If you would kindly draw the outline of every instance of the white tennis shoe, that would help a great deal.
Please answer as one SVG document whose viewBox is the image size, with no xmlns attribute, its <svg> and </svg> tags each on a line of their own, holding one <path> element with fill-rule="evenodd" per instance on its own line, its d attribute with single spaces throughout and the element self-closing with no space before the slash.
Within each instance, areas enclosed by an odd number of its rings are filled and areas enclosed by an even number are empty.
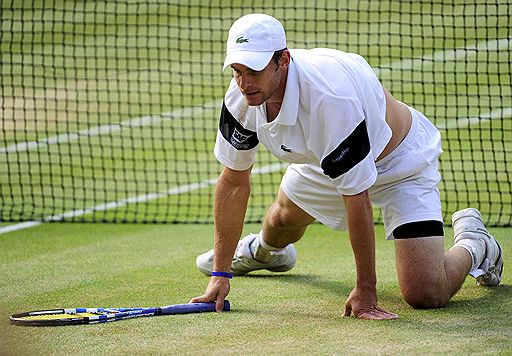
<svg viewBox="0 0 512 356">
<path fill-rule="evenodd" d="M 485 242 L 485 255 L 482 262 L 477 268 L 470 271 L 470 274 L 476 278 L 479 285 L 490 286 L 495 286 L 499 284 L 501 280 L 503 268 L 503 264 L 502 249 L 497 241 L 486 229 L 482 221 L 481 213 L 476 209 L 470 208 L 455 212 L 452 216 L 452 224 L 454 231 L 454 237 L 455 243 L 465 239 L 482 240 Z"/>
<path fill-rule="evenodd" d="M 232 261 L 231 269 L 231 273 L 235 275 L 244 275 L 252 271 L 264 269 L 274 272 L 285 272 L 293 268 L 296 262 L 296 251 L 293 244 L 289 244 L 286 248 L 281 251 L 270 251 L 263 248 L 259 243 L 258 234 L 250 234 L 239 241 L 235 254 Z M 200 271 L 207 275 L 211 275 L 213 266 L 214 249 L 200 255 L 196 259 L 196 265 Z"/>
</svg>

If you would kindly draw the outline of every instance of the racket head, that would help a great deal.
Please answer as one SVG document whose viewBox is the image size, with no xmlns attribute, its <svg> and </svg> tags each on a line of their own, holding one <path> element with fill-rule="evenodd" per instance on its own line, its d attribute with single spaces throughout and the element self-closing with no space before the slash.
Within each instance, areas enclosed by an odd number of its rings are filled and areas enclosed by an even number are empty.
<svg viewBox="0 0 512 356">
<path fill-rule="evenodd" d="M 155 315 L 157 312 L 157 308 L 73 308 L 71 309 L 62 309 L 42 310 L 25 312 L 11 315 L 9 319 L 12 324 L 24 326 L 57 326 L 74 325 L 102 323 L 130 318 Z"/>
</svg>

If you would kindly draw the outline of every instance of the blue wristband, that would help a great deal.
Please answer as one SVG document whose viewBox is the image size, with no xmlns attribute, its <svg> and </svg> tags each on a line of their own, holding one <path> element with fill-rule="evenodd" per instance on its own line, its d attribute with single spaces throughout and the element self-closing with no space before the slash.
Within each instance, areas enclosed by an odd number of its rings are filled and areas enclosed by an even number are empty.
<svg viewBox="0 0 512 356">
<path fill-rule="evenodd" d="M 233 278 L 233 274 L 226 272 L 217 272 L 213 271 L 211 274 L 212 277 L 224 277 L 226 278 L 231 279 Z"/>
</svg>

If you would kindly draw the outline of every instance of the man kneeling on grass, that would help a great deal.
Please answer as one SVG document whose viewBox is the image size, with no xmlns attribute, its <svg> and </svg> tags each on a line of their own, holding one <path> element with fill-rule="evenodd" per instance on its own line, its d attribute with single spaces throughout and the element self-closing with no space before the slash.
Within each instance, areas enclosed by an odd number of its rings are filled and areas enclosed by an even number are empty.
<svg viewBox="0 0 512 356">
<path fill-rule="evenodd" d="M 387 238 L 395 240 L 397 273 L 402 294 L 407 303 L 416 308 L 433 308 L 445 306 L 470 273 L 481 285 L 496 286 L 501 280 L 503 261 L 499 244 L 486 230 L 478 210 L 470 208 L 454 213 L 452 219 L 456 244 L 448 251 L 444 252 L 443 223 L 439 191 L 436 187 L 440 180 L 438 158 L 442 151 L 440 133 L 422 113 L 396 100 L 380 83 L 370 66 L 361 56 L 332 49 L 287 50 L 285 32 L 278 19 L 262 14 L 249 14 L 235 21 L 229 31 L 224 68 L 231 67 L 233 78 L 225 96 L 215 148 L 215 156 L 225 167 L 217 182 L 214 208 L 215 224 L 214 249 L 198 256 L 196 263 L 200 271 L 212 277 L 203 296 L 193 298 L 192 302 L 215 301 L 220 311 L 230 288 L 229 278 L 262 269 L 278 272 L 290 271 L 297 259 L 293 243 L 302 237 L 307 226 L 316 220 L 334 229 L 348 229 L 357 272 L 356 283 L 345 304 L 344 315 L 367 319 L 396 319 L 397 315 L 380 307 L 377 302 L 374 229 L 372 203 L 381 208 Z M 278 158 L 291 163 L 282 179 L 277 199 L 267 211 L 260 234 L 251 234 L 239 241 L 250 192 L 250 173 L 260 141 Z"/>
</svg>

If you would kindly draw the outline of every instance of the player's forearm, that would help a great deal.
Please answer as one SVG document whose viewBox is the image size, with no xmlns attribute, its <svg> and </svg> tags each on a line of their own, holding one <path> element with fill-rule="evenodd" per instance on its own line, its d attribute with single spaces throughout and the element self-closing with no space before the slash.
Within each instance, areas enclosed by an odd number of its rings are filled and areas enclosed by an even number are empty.
<svg viewBox="0 0 512 356">
<path fill-rule="evenodd" d="M 229 271 L 234 253 L 242 232 L 244 219 L 247 207 L 250 190 L 249 172 L 234 172 L 226 168 L 219 177 L 215 191 L 214 214 L 215 231 L 214 256 L 214 270 L 219 271 Z"/>
<path fill-rule="evenodd" d="M 373 220 L 373 213 L 371 204 L 367 191 L 354 196 L 345 196 L 344 200 L 347 213 L 347 217 L 350 240 L 354 255 L 356 267 L 356 287 L 362 288 L 368 290 L 376 290 L 375 252 L 375 236 Z"/>
</svg>

